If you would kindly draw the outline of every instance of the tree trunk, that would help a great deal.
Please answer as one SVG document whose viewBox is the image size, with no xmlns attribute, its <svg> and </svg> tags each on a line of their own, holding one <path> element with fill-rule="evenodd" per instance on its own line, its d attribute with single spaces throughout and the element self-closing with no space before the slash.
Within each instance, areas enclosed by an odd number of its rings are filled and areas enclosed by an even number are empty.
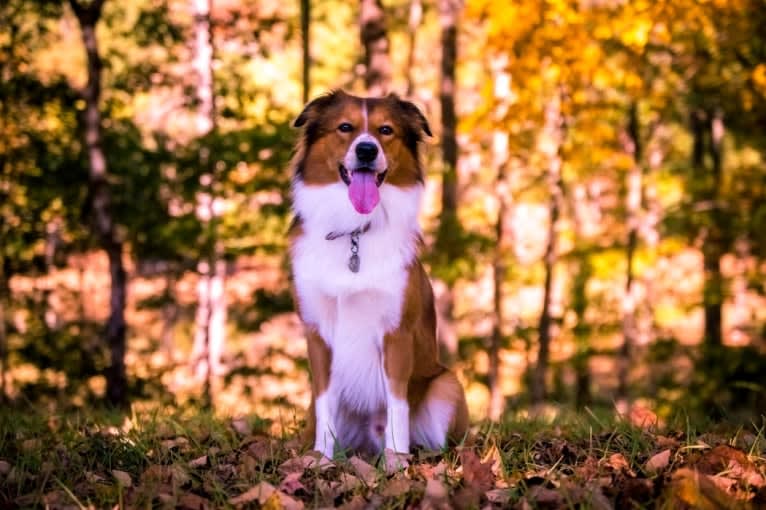
<svg viewBox="0 0 766 510">
<path fill-rule="evenodd" d="M 704 345 L 707 355 L 722 343 L 722 306 L 723 298 L 722 277 L 720 269 L 720 260 L 723 253 L 723 244 L 718 197 L 722 167 L 722 158 L 721 145 L 724 129 L 723 120 L 719 112 L 714 115 L 696 108 L 691 114 L 691 126 L 693 138 L 692 159 L 694 174 L 693 194 L 697 210 L 707 213 L 707 218 L 701 221 L 698 240 L 701 246 L 703 258 L 704 283 L 703 296 L 704 322 Z M 710 154 L 713 166 L 710 172 L 706 169 L 705 158 L 706 151 Z"/>
<path fill-rule="evenodd" d="M 409 34 L 409 43 L 407 59 L 406 76 L 407 81 L 406 96 L 411 98 L 414 93 L 415 89 L 414 77 L 415 57 L 415 50 L 417 42 L 417 31 L 422 21 L 423 11 L 422 0 L 411 0 L 408 24 Z"/>
<path fill-rule="evenodd" d="M 360 11 L 360 31 L 361 41 L 364 48 L 364 55 L 365 73 L 364 80 L 367 94 L 373 96 L 381 96 L 386 94 L 390 91 L 391 71 L 391 65 L 389 53 L 389 42 L 384 11 L 381 0 L 361 0 Z"/>
<path fill-rule="evenodd" d="M 310 95 L 310 70 L 311 66 L 310 45 L 310 10 L 311 4 L 310 0 L 301 0 L 300 5 L 301 22 L 302 44 L 302 80 L 303 102 L 304 104 L 308 103 Z"/>
<path fill-rule="evenodd" d="M 492 146 L 492 165 L 496 170 L 495 198 L 497 202 L 497 213 L 495 225 L 495 246 L 492 263 L 493 275 L 493 297 L 492 330 L 489 347 L 489 361 L 488 382 L 490 395 L 488 413 L 489 420 L 498 421 L 504 412 L 504 400 L 500 379 L 500 351 L 504 343 L 503 326 L 505 320 L 503 310 L 503 288 L 506 277 L 509 240 L 505 238 L 506 225 L 505 220 L 509 210 L 512 198 L 508 182 L 507 170 L 509 162 L 509 133 L 500 128 L 496 128 L 493 133 Z M 507 70 L 507 58 L 499 57 L 490 61 L 494 90 L 495 112 L 495 121 L 502 125 L 502 120 L 508 108 L 511 95 L 511 77 Z"/>
<path fill-rule="evenodd" d="M 198 287 L 198 307 L 196 319 L 196 328 L 192 359 L 197 380 L 204 382 L 204 397 L 209 404 L 211 400 L 211 377 L 221 371 L 221 355 L 225 341 L 226 304 L 225 299 L 225 264 L 222 259 L 223 247 L 217 236 L 216 181 L 215 163 L 210 152 L 210 136 L 216 129 L 213 67 L 213 47 L 211 23 L 211 0 L 193 0 L 195 45 L 194 66 L 197 76 L 196 94 L 198 103 L 197 132 L 200 145 L 199 162 L 202 172 L 201 183 L 204 189 L 199 195 L 199 217 L 205 227 L 207 238 L 203 258 L 198 265 L 200 276 Z"/>
<path fill-rule="evenodd" d="M 99 108 L 101 89 L 101 71 L 102 67 L 95 30 L 96 24 L 100 17 L 104 0 L 95 0 L 85 6 L 77 0 L 68 0 L 79 22 L 87 59 L 88 82 L 83 92 L 86 105 L 84 117 L 85 143 L 89 161 L 89 196 L 95 230 L 102 248 L 108 256 L 111 282 L 110 295 L 110 313 L 106 330 L 106 341 L 110 351 L 110 364 L 105 373 L 107 384 L 107 399 L 112 405 L 119 406 L 127 405 L 128 397 L 124 358 L 126 346 L 126 325 L 124 315 L 126 300 L 126 276 L 122 260 L 122 242 L 118 238 L 113 217 L 107 163 L 102 146 L 101 133 L 101 116 Z"/>
<path fill-rule="evenodd" d="M 7 398 L 6 383 L 6 374 L 8 370 L 7 363 L 8 354 L 7 345 L 6 314 L 7 304 L 9 300 L 8 284 L 5 272 L 5 260 L 2 253 L 0 253 L 0 403 L 5 403 Z"/>
<path fill-rule="evenodd" d="M 632 165 L 627 175 L 626 194 L 626 219 L 627 231 L 626 254 L 626 282 L 624 290 L 622 308 L 622 326 L 623 340 L 618 355 L 618 385 L 616 394 L 618 402 L 626 408 L 629 388 L 629 372 L 631 364 L 631 352 L 636 340 L 637 330 L 636 308 L 637 293 L 634 269 L 635 252 L 637 248 L 640 217 L 643 198 L 643 186 L 642 151 L 637 105 L 633 102 L 629 111 L 627 129 L 621 135 L 623 151 L 631 157 Z"/>
<path fill-rule="evenodd" d="M 561 177 L 561 165 L 562 127 L 563 121 L 560 109 L 560 97 L 558 94 L 546 105 L 545 112 L 544 138 L 541 151 L 546 155 L 548 163 L 547 176 L 550 200 L 550 216 L 548 230 L 548 237 L 544 257 L 544 268 L 545 274 L 543 304 L 539 322 L 539 347 L 537 361 L 533 376 L 533 382 L 531 394 L 533 403 L 541 403 L 545 398 L 547 393 L 546 384 L 546 374 L 548 365 L 552 323 L 551 308 L 554 271 L 557 260 L 557 240 L 558 222 L 561 212 L 563 200 L 563 185 Z"/>
<path fill-rule="evenodd" d="M 591 329 L 586 321 L 586 314 L 588 306 L 587 285 L 593 273 L 593 268 L 590 260 L 592 248 L 584 238 L 583 229 L 583 220 L 575 205 L 574 209 L 574 243 L 576 251 L 575 269 L 572 274 L 571 301 L 571 307 L 577 318 L 577 322 L 573 329 L 575 341 L 575 351 L 572 362 L 575 373 L 575 405 L 578 409 L 592 404 L 590 361 L 591 352 L 590 335 Z M 580 184 L 575 189 L 574 202 L 587 200 L 584 185 Z"/>
<path fill-rule="evenodd" d="M 441 116 L 442 188 L 441 209 L 439 225 L 436 237 L 436 249 L 445 256 L 448 261 L 455 260 L 459 255 L 459 242 L 455 242 L 456 235 L 461 230 L 457 214 L 458 186 L 457 172 L 458 150 L 456 135 L 457 120 L 455 109 L 457 43 L 457 20 L 461 5 L 460 0 L 438 0 L 438 7 L 441 26 L 441 72 L 439 89 Z M 452 360 L 457 356 L 458 340 L 456 334 L 449 335 L 441 334 L 455 331 L 453 311 L 454 307 L 453 281 L 445 281 L 445 289 L 441 299 L 444 304 L 439 318 L 441 323 L 439 338 L 440 347 L 446 359 Z"/>
<path fill-rule="evenodd" d="M 708 347 L 717 347 L 722 345 L 722 309 L 724 297 L 723 280 L 720 267 L 720 261 L 725 250 L 723 237 L 722 212 L 718 203 L 722 172 L 722 142 L 724 131 L 723 117 L 720 111 L 708 115 L 709 143 L 708 147 L 712 163 L 712 178 L 707 198 L 710 203 L 710 210 L 711 220 L 708 227 L 708 234 L 703 245 L 703 260 L 705 279 L 704 301 L 705 319 L 705 339 Z"/>
<path fill-rule="evenodd" d="M 441 106 L 443 175 L 442 182 L 442 218 L 456 216 L 457 206 L 457 166 L 458 152 L 456 136 L 456 130 L 457 122 L 455 108 L 457 45 L 457 19 L 460 8 L 460 2 L 456 0 L 438 0 L 439 13 L 441 24 L 441 42 L 442 50 L 440 88 L 440 102 Z"/>
</svg>

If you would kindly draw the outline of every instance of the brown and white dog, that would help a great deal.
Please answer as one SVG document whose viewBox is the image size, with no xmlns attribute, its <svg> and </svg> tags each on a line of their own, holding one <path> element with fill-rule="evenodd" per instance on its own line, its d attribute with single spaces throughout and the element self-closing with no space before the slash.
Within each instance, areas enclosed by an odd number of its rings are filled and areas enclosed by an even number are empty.
<svg viewBox="0 0 766 510">
<path fill-rule="evenodd" d="M 332 459 L 335 447 L 376 454 L 388 450 L 406 454 L 414 443 L 434 450 L 444 447 L 448 440 L 461 441 L 467 429 L 468 419 L 464 392 L 456 376 L 438 361 L 433 293 L 417 253 L 421 241 L 418 217 L 424 178 L 418 150 L 423 134 L 432 136 L 427 121 L 416 106 L 393 95 L 382 98 L 363 98 L 336 91 L 311 101 L 295 121 L 295 127 L 304 127 L 292 164 L 294 171 L 292 194 L 295 219 L 289 233 L 294 291 L 298 310 L 306 329 L 312 384 L 312 405 L 308 426 L 315 450 Z"/>
</svg>

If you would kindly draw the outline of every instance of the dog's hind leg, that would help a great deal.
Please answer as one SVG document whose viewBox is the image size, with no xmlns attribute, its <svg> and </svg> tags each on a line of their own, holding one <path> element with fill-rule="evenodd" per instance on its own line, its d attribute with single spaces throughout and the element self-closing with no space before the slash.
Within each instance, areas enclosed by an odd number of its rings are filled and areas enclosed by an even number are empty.
<svg viewBox="0 0 766 510">
<path fill-rule="evenodd" d="M 456 376 L 449 369 L 430 380 L 428 387 L 421 401 L 411 417 L 411 442 L 436 451 L 446 446 L 448 442 L 457 443 L 464 439 L 468 426 L 468 411 L 464 393 L 461 385 Z"/>
</svg>

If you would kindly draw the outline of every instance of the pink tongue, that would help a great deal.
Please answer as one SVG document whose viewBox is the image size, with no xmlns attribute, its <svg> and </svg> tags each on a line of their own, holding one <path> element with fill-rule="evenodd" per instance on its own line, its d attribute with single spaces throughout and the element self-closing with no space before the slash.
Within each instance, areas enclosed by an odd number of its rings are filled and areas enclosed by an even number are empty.
<svg viewBox="0 0 766 510">
<path fill-rule="evenodd" d="M 357 212 L 364 214 L 369 214 L 375 207 L 378 203 L 380 198 L 375 176 L 374 172 L 362 171 L 357 171 L 352 173 L 351 178 L 351 182 L 348 189 L 349 198 Z"/>
</svg>

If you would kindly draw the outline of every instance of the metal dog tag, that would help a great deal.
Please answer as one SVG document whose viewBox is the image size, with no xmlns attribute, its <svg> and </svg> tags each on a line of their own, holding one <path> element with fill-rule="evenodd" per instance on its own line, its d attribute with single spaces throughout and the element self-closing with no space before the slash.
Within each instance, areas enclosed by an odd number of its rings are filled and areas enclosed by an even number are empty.
<svg viewBox="0 0 766 510">
<path fill-rule="evenodd" d="M 353 272 L 356 273 L 359 271 L 360 267 L 360 261 L 359 256 L 355 253 L 354 252 L 349 259 L 348 264 L 349 269 Z"/>
</svg>

